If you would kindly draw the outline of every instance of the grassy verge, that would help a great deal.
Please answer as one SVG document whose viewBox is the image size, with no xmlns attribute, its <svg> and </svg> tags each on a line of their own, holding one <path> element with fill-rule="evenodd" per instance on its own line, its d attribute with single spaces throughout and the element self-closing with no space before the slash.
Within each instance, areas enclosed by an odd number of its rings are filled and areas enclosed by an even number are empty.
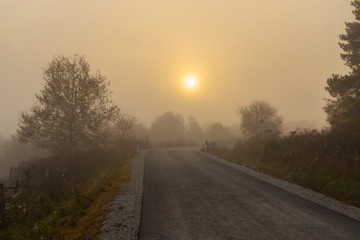
<svg viewBox="0 0 360 240">
<path fill-rule="evenodd" d="M 105 185 L 101 192 L 89 208 L 84 211 L 84 215 L 78 218 L 75 224 L 75 226 L 71 227 L 63 228 L 60 235 L 62 235 L 65 240 L 90 239 L 98 240 L 97 235 L 101 232 L 102 223 L 106 218 L 107 215 L 110 210 L 111 204 L 110 204 L 113 200 L 119 193 L 120 188 L 123 195 L 127 192 L 127 188 L 130 182 L 131 172 L 131 161 L 132 160 L 128 159 L 121 168 L 116 169 L 113 173 L 113 178 L 100 185 Z M 92 191 L 90 188 L 90 192 Z"/>
<path fill-rule="evenodd" d="M 237 164 L 243 165 L 258 171 L 272 176 L 276 178 L 291 182 L 293 183 L 315 191 L 353 206 L 360 207 L 360 171 L 359 164 L 356 163 L 352 165 L 338 161 L 329 161 L 325 166 L 323 162 L 317 162 L 309 163 L 309 160 L 288 162 L 275 159 L 266 160 L 259 158 L 238 154 L 231 150 L 227 149 L 217 149 L 209 153 Z"/>
<path fill-rule="evenodd" d="M 131 159 L 129 158 L 115 162 L 110 166 L 104 169 L 98 174 L 87 181 L 82 189 L 76 190 L 76 195 L 75 199 L 64 201 L 56 206 L 50 215 L 36 222 L 18 222 L 10 226 L 6 229 L 0 232 L 0 239 L 18 240 L 33 239 L 60 239 L 64 240 L 85 239 L 97 239 L 97 235 L 101 232 L 102 223 L 106 218 L 107 214 L 111 205 L 111 202 L 119 192 L 119 188 L 124 194 L 127 190 L 127 185 L 129 184 L 131 172 Z"/>
</svg>

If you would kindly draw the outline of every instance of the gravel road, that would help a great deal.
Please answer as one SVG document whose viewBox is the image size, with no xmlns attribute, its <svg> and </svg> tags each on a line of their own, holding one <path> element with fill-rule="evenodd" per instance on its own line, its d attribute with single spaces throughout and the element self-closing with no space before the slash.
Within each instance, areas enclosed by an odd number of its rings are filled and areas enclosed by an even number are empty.
<svg viewBox="0 0 360 240">
<path fill-rule="evenodd" d="M 293 185 L 277 187 L 284 183 L 262 174 L 255 175 L 254 171 L 224 161 L 197 151 L 179 148 L 172 149 L 156 149 L 146 153 L 145 162 L 144 190 L 142 208 L 140 231 L 140 239 L 281 239 L 360 239 L 360 222 L 354 219 L 360 216 L 357 208 L 352 208 L 319 195 L 309 196 L 313 193 Z M 349 212 L 349 217 L 329 209 L 329 206 L 338 211 Z M 316 201 L 310 201 L 295 194 L 304 194 L 309 200 L 313 197 Z M 288 191 L 289 186 L 295 189 L 292 193 Z M 324 201 L 324 206 L 320 205 Z"/>
</svg>

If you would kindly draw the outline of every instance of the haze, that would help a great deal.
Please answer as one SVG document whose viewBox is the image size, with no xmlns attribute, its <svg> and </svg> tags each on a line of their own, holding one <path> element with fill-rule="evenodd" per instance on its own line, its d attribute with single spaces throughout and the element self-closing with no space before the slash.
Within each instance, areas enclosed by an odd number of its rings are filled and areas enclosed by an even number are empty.
<svg viewBox="0 0 360 240">
<path fill-rule="evenodd" d="M 39 92 L 43 85 L 42 72 L 54 55 L 84 55 L 94 71 L 98 70 L 110 80 L 114 103 L 134 109 L 137 117 L 148 125 L 159 115 L 170 110 L 186 117 L 193 116 L 202 123 L 220 121 L 225 124 L 240 123 L 236 109 L 257 99 L 266 100 L 279 110 L 286 122 L 308 122 L 317 127 L 325 126 L 324 98 L 328 96 L 325 90 L 326 79 L 334 73 L 344 74 L 348 71 L 339 56 L 338 35 L 344 32 L 345 22 L 354 20 L 349 0 L 262 0 L 256 1 L 235 0 L 221 1 L 217 0 L 181 1 L 154 0 L 150 1 L 49 1 L 45 0 L 29 1 L 15 1 L 5 0 L 0 2 L 0 135 L 7 136 L 15 133 L 20 111 L 29 109 L 35 101 L 35 93 Z M 183 85 L 184 77 L 194 75 L 198 80 L 196 88 L 191 92 Z"/>
</svg>

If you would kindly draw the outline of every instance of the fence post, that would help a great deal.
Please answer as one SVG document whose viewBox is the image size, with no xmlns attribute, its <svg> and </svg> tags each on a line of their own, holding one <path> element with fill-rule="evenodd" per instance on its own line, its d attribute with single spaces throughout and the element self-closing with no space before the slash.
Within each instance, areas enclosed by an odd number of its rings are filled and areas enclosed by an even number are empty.
<svg viewBox="0 0 360 240">
<path fill-rule="evenodd" d="M 16 183 L 15 190 L 15 194 L 17 194 L 19 186 L 19 180 L 17 180 Z"/>
<path fill-rule="evenodd" d="M 0 220 L 2 224 L 5 220 L 5 192 L 4 185 L 2 184 L 0 184 Z"/>
</svg>

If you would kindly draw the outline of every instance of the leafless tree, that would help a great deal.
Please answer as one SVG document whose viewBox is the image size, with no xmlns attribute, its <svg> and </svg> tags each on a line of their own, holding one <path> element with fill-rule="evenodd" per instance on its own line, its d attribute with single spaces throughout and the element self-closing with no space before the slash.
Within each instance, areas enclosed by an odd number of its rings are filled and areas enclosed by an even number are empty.
<svg viewBox="0 0 360 240">
<path fill-rule="evenodd" d="M 241 118 L 241 128 L 242 132 L 246 137 L 251 138 L 261 138 L 263 139 L 275 137 L 280 135 L 282 131 L 282 118 L 278 115 L 277 110 L 268 103 L 264 101 L 256 101 L 248 106 L 240 107 L 238 111 Z"/>
<path fill-rule="evenodd" d="M 128 139 L 132 137 L 135 137 L 134 128 L 138 121 L 134 115 L 129 109 L 125 108 L 117 108 L 114 119 L 112 124 L 114 130 L 113 134 L 115 138 L 115 141 L 118 143 L 126 139 Z"/>
</svg>

